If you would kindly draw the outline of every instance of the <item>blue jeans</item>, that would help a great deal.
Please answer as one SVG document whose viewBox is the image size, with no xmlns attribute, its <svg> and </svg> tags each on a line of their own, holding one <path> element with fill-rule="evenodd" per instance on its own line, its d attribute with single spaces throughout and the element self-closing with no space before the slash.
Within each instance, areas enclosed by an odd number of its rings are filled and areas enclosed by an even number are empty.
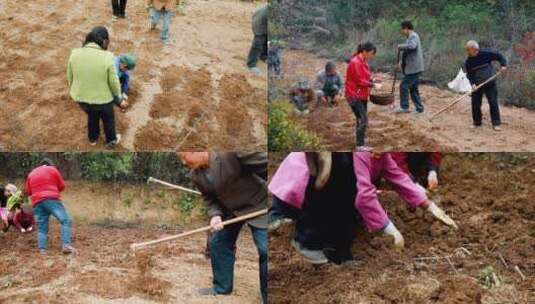
<svg viewBox="0 0 535 304">
<path fill-rule="evenodd" d="M 163 28 L 160 34 L 160 38 L 162 41 L 166 41 L 169 37 L 169 26 L 171 14 L 171 12 L 163 10 L 157 10 L 153 8 L 152 8 L 150 13 L 151 23 L 155 25 L 159 22 L 160 18 L 163 18 Z"/>
<path fill-rule="evenodd" d="M 417 112 L 424 112 L 424 107 L 421 101 L 418 85 L 419 85 L 419 78 L 421 73 L 416 73 L 414 74 L 405 75 L 400 85 L 400 106 L 402 109 L 409 110 L 409 93 L 412 100 L 415 105 Z"/>
<path fill-rule="evenodd" d="M 211 262 L 213 274 L 213 287 L 216 293 L 221 294 L 230 294 L 233 289 L 233 284 L 235 257 L 235 245 L 240 231 L 244 223 L 239 223 L 227 226 L 224 229 L 214 233 L 211 237 L 210 241 L 211 257 Z M 254 227 L 249 225 L 253 236 L 254 242 L 257 248 L 259 256 L 260 278 L 261 293 L 263 299 L 263 303 L 267 303 L 268 258 L 268 238 L 267 229 Z"/>
<path fill-rule="evenodd" d="M 123 73 L 119 79 L 121 87 L 121 92 L 127 94 L 128 94 L 129 88 L 129 82 L 130 78 L 128 73 Z"/>
<path fill-rule="evenodd" d="M 48 247 L 47 237 L 48 239 L 49 217 L 51 215 L 53 216 L 59 221 L 61 225 L 62 242 L 64 247 L 71 244 L 71 220 L 63 205 L 60 201 L 52 199 L 48 199 L 39 203 L 33 207 L 33 211 L 38 227 L 38 248 L 46 250 Z"/>
</svg>

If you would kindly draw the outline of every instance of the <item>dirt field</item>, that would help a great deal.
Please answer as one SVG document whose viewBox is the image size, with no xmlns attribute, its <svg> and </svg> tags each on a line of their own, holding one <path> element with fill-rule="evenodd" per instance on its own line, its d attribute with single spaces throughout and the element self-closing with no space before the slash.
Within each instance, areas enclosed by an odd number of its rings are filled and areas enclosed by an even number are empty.
<svg viewBox="0 0 535 304">
<path fill-rule="evenodd" d="M 535 112 L 519 108 L 501 106 L 503 131 L 499 133 L 493 131 L 490 126 L 488 105 L 485 98 L 483 109 L 483 128 L 476 130 L 469 129 L 472 123 L 471 118 L 470 99 L 461 102 L 451 110 L 441 115 L 431 123 L 428 118 L 459 96 L 452 92 L 427 85 L 421 85 L 420 90 L 427 113 L 421 117 L 408 114 L 397 115 L 392 112 L 392 108 L 377 106 L 369 103 L 369 114 L 368 143 L 374 148 L 385 151 L 480 151 L 484 152 L 501 151 L 519 152 L 535 150 L 535 132 L 531 126 L 535 125 Z M 324 149 L 330 151 L 351 150 L 355 149 L 355 119 L 351 109 L 343 99 L 337 107 L 332 108 L 325 106 L 305 117 L 299 119 L 304 128 L 318 134 L 323 141 Z M 326 60 L 305 52 L 288 50 L 283 53 L 283 71 L 286 77 L 282 80 L 276 80 L 270 83 L 283 88 L 295 82 L 298 77 L 307 76 L 310 81 L 314 81 L 316 72 L 323 68 Z M 373 76 L 385 80 L 385 88 L 391 87 L 392 80 L 390 75 L 378 73 Z M 338 69 L 345 78 L 345 64 L 339 63 Z M 399 89 L 396 88 L 396 107 L 399 103 Z"/>
<path fill-rule="evenodd" d="M 362 264 L 355 268 L 346 268 L 332 265 L 314 266 L 304 261 L 288 243 L 292 227 L 285 227 L 281 230 L 270 234 L 270 269 L 269 294 L 271 303 L 427 303 L 482 303 L 486 304 L 509 303 L 535 303 L 535 209 L 533 184 L 535 180 L 535 159 L 521 161 L 519 166 L 510 166 L 511 161 L 490 161 L 480 156 L 470 156 L 446 155 L 442 171 L 441 188 L 430 197 L 441 205 L 460 227 L 457 232 L 452 231 L 419 212 L 410 213 L 394 193 L 384 193 L 380 198 L 391 218 L 405 238 L 406 248 L 401 252 L 389 251 L 391 240 L 379 235 L 373 235 L 360 228 L 352 251 Z M 483 275 L 490 265 L 501 282 L 501 286 L 489 288 Z M 513 269 L 516 265 L 526 277 L 524 281 Z"/>
<path fill-rule="evenodd" d="M 78 250 L 74 256 L 63 256 L 60 251 L 59 225 L 53 219 L 49 239 L 50 253 L 45 258 L 37 252 L 36 232 L 24 235 L 12 229 L 3 235 L 0 231 L 0 303 L 207 303 L 260 303 L 258 276 L 258 257 L 250 234 L 246 228 L 239 240 L 235 276 L 234 293 L 228 296 L 206 297 L 198 296 L 196 292 L 198 288 L 211 286 L 211 272 L 210 261 L 204 257 L 204 247 L 206 243 L 206 234 L 199 234 L 174 242 L 156 246 L 133 254 L 128 247 L 132 242 L 149 240 L 177 233 L 191 228 L 205 225 L 207 220 L 195 216 L 190 223 L 184 214 L 180 217 L 173 214 L 180 212 L 169 208 L 155 218 L 154 209 L 163 208 L 171 197 L 159 196 L 154 191 L 150 202 L 144 201 L 139 194 L 147 195 L 148 189 L 141 189 L 128 207 L 123 203 L 134 187 L 119 192 L 121 199 L 113 201 L 110 194 L 100 194 L 94 189 L 102 189 L 102 184 L 85 187 L 78 184 L 69 183 L 73 189 L 64 196 L 66 206 L 73 218 L 73 246 Z M 107 214 L 111 220 L 103 222 L 99 214 Z M 136 208 L 143 216 L 135 218 Z M 148 210 L 140 205 L 152 207 Z M 89 203 L 94 201 L 93 210 Z"/>
<path fill-rule="evenodd" d="M 92 150 L 86 140 L 86 116 L 69 97 L 66 76 L 66 64 L 71 50 L 80 46 L 86 34 L 93 26 L 104 25 L 109 29 L 111 38 L 110 50 L 116 54 L 133 53 L 138 57 L 138 64 L 134 70 L 129 101 L 132 106 L 124 113 L 116 110 L 117 130 L 123 135 L 122 150 L 188 150 L 209 148 L 213 150 L 265 150 L 267 118 L 265 97 L 267 90 L 267 78 L 254 76 L 248 73 L 245 62 L 252 38 L 250 22 L 252 14 L 260 4 L 235 0 L 188 1 L 184 13 L 176 15 L 171 21 L 170 34 L 175 43 L 164 47 L 159 41 L 159 29 L 149 33 L 144 1 L 129 3 L 127 10 L 128 19 L 111 23 L 111 4 L 95 0 L 70 2 L 35 0 L 22 6 L 13 2 L 0 2 L 0 48 L 0 100 L 2 104 L 0 115 L 0 150 L 42 150 L 53 151 L 76 150 Z M 103 149 L 102 142 L 93 149 Z"/>
</svg>

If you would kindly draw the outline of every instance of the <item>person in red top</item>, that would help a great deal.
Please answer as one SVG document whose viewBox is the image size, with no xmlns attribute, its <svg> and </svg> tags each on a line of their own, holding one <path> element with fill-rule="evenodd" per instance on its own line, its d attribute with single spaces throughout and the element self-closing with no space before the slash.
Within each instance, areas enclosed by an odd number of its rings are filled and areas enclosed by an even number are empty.
<svg viewBox="0 0 535 304">
<path fill-rule="evenodd" d="M 39 166 L 31 171 L 28 175 L 25 184 L 25 194 L 31 197 L 32 206 L 38 227 L 38 246 L 41 254 L 46 254 L 48 245 L 47 241 L 48 237 L 48 224 L 50 215 L 54 216 L 61 224 L 62 244 L 63 242 L 62 251 L 65 254 L 71 254 L 74 250 L 71 244 L 71 220 L 61 200 L 60 194 L 65 188 L 65 183 L 61 174 L 50 159 L 46 158 L 41 161 Z"/>
<path fill-rule="evenodd" d="M 391 152 L 392 157 L 397 164 L 405 173 L 409 174 L 414 181 L 423 185 L 427 185 L 428 189 L 432 190 L 437 188 L 439 184 L 438 177 L 439 172 L 442 160 L 442 156 L 440 152 Z"/>
<path fill-rule="evenodd" d="M 372 149 L 366 145 L 365 140 L 368 121 L 367 112 L 367 104 L 371 88 L 378 87 L 381 85 L 372 80 L 368 62 L 374 58 L 376 54 L 376 48 L 374 44 L 370 42 L 366 42 L 359 45 L 355 56 L 351 59 L 346 72 L 345 96 L 355 115 L 357 120 L 356 127 L 356 138 L 357 150 L 362 151 L 368 151 Z"/>
</svg>

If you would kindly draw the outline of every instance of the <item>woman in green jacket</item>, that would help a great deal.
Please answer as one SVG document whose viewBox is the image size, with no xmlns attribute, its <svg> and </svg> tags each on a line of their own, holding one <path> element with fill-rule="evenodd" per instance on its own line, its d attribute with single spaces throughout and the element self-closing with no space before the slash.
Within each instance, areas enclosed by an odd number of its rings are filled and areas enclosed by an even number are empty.
<svg viewBox="0 0 535 304">
<path fill-rule="evenodd" d="M 121 138 L 120 134 L 116 134 L 115 126 L 114 105 L 115 104 L 124 109 L 128 106 L 127 102 L 121 98 L 121 92 L 120 83 L 115 70 L 113 53 L 107 51 L 108 46 L 110 41 L 108 32 L 105 27 L 95 27 L 87 35 L 82 47 L 72 50 L 68 63 L 67 76 L 70 89 L 70 95 L 72 99 L 76 101 L 88 116 L 88 136 L 90 145 L 96 145 L 98 139 L 100 134 L 100 119 L 103 122 L 106 139 L 106 147 L 112 148 L 119 143 Z"/>
</svg>

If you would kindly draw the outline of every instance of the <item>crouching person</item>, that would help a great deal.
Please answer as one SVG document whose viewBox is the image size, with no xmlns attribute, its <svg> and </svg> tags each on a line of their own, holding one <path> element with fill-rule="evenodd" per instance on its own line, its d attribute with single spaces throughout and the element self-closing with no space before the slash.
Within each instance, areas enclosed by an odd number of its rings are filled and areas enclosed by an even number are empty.
<svg viewBox="0 0 535 304">
<path fill-rule="evenodd" d="M 429 190 L 433 190 L 437 188 L 439 184 L 439 173 L 442 160 L 442 156 L 440 152 L 391 152 L 391 157 L 404 172 L 410 176 L 413 181 L 417 183 L 417 185 L 425 185 Z"/>
<path fill-rule="evenodd" d="M 60 194 L 65 188 L 65 184 L 61 174 L 50 159 L 45 158 L 41 162 L 39 166 L 31 171 L 28 176 L 25 183 L 25 194 L 31 198 L 34 214 L 36 218 L 38 226 L 38 246 L 41 254 L 46 254 L 48 247 L 48 227 L 50 214 L 58 220 L 61 225 L 62 245 L 62 252 L 65 254 L 73 253 L 74 249 L 71 245 L 71 220 L 61 200 Z"/>
<path fill-rule="evenodd" d="M 296 112 L 301 115 L 305 115 L 309 113 L 308 106 L 316 99 L 314 90 L 310 86 L 309 81 L 305 78 L 300 78 L 294 86 L 290 88 L 289 94 L 290 102 L 294 104 Z"/>
<path fill-rule="evenodd" d="M 7 214 L 6 218 L 7 220 L 7 225 L 3 228 L 6 232 L 10 225 L 14 225 L 19 231 L 23 233 L 27 232 L 31 232 L 35 223 L 33 215 L 30 210 L 24 212 L 24 196 L 22 191 L 18 190 L 14 184 L 9 184 L 5 186 L 4 195 L 8 198 L 6 206 Z"/>
<path fill-rule="evenodd" d="M 316 76 L 315 89 L 316 89 L 317 101 L 316 108 L 320 106 L 321 102 L 332 106 L 336 105 L 336 98 L 344 91 L 343 86 L 343 81 L 341 75 L 337 72 L 335 63 L 331 61 L 326 63 L 324 70 L 318 72 Z"/>
<path fill-rule="evenodd" d="M 223 221 L 228 219 L 260 210 L 267 207 L 267 190 L 264 181 L 267 177 L 267 153 L 231 153 L 185 152 L 180 154 L 183 163 L 192 169 L 192 179 L 201 192 L 207 204 L 213 233 L 210 239 L 210 253 L 213 275 L 213 286 L 209 288 L 203 288 L 198 291 L 202 295 L 209 295 L 230 294 L 233 290 L 233 279 L 235 259 L 235 244 L 242 228 L 245 224 L 250 227 L 259 255 L 260 279 L 261 291 L 263 302 L 267 304 L 267 270 L 268 243 L 267 234 L 267 216 L 261 216 L 250 220 L 245 223 L 241 222 L 225 226 L 221 225 Z"/>
<path fill-rule="evenodd" d="M 356 193 L 356 181 L 353 169 L 352 153 L 330 153 L 324 152 L 318 153 L 317 163 L 329 163 L 328 169 L 318 169 L 320 165 L 311 166 L 314 153 L 294 152 L 288 155 L 278 168 L 269 185 L 270 192 L 277 198 L 276 202 L 296 215 L 296 230 L 295 237 L 292 241 L 292 245 L 305 260 L 314 264 L 323 264 L 329 262 L 348 265 L 354 264 L 351 248 L 359 217 L 355 209 L 354 204 Z M 325 173 L 329 174 L 325 179 Z M 274 224 L 273 219 L 270 225 Z"/>
<path fill-rule="evenodd" d="M 128 96 L 130 80 L 130 71 L 134 70 L 136 63 L 136 59 L 133 55 L 129 54 L 114 57 L 114 64 L 116 73 L 120 83 L 121 89 L 121 93 L 122 99 L 127 100 Z"/>
</svg>

